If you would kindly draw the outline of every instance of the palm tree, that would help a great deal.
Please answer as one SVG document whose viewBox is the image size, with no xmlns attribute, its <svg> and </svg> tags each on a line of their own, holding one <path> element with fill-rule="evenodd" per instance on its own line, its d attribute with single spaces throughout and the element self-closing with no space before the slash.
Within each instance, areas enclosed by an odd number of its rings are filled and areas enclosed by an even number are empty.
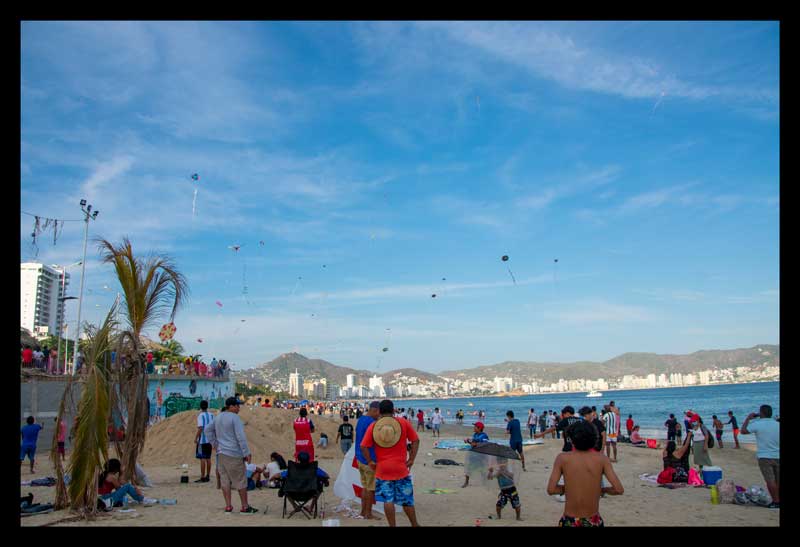
<svg viewBox="0 0 800 547">
<path fill-rule="evenodd" d="M 108 460 L 108 441 L 107 428 L 110 409 L 109 401 L 111 373 L 110 364 L 110 352 L 113 344 L 112 331 L 116 325 L 115 321 L 116 305 L 113 305 L 101 327 L 87 327 L 88 339 L 85 348 L 86 375 L 78 404 L 76 424 L 73 429 L 73 449 L 68 468 L 71 478 L 68 488 L 63 483 L 63 467 L 57 449 L 58 426 L 55 428 L 50 456 L 56 471 L 56 508 L 60 509 L 68 505 L 87 517 L 95 514 L 98 486 L 98 476 L 103 463 Z M 72 408 L 72 383 L 78 381 L 76 377 L 70 376 L 59 408 L 56 425 L 66 417 L 68 407 Z"/>
<path fill-rule="evenodd" d="M 142 335 L 147 328 L 156 326 L 158 320 L 168 313 L 170 321 L 174 319 L 175 314 L 188 295 L 188 283 L 183 274 L 178 271 L 173 260 L 166 255 L 152 254 L 143 258 L 135 256 L 130 242 L 127 236 L 120 245 L 116 246 L 104 239 L 97 240 L 103 262 L 113 265 L 122 290 L 123 301 L 121 305 L 126 323 L 119 335 L 117 343 L 120 362 L 118 369 L 117 387 L 111 390 L 111 404 L 125 420 L 125 437 L 121 446 L 115 440 L 115 445 L 123 467 L 124 480 L 135 480 L 135 466 L 140 452 L 144 446 L 149 410 L 147 402 L 147 377 L 145 365 L 141 357 Z"/>
</svg>

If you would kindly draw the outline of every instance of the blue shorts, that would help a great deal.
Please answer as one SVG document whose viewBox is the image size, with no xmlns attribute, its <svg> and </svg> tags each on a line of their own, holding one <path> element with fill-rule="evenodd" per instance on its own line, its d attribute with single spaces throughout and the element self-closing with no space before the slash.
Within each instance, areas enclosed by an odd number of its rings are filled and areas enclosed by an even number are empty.
<svg viewBox="0 0 800 547">
<path fill-rule="evenodd" d="M 410 476 L 404 477 L 406 478 L 391 481 L 387 480 L 376 479 L 376 484 L 375 491 L 376 501 L 382 501 L 385 503 L 392 503 L 404 506 L 414 506 L 413 485 Z"/>
<path fill-rule="evenodd" d="M 36 446 L 28 446 L 22 445 L 20 453 L 20 461 L 23 461 L 27 455 L 30 461 L 33 462 L 35 457 Z"/>
<path fill-rule="evenodd" d="M 523 445 L 522 441 L 510 441 L 509 445 L 511 449 L 521 454 L 523 453 Z"/>
</svg>

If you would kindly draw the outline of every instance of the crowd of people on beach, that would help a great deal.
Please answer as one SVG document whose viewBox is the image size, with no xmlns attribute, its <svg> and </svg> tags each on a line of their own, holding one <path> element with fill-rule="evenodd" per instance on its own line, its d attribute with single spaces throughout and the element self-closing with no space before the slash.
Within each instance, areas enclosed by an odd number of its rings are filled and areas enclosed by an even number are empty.
<svg viewBox="0 0 800 547">
<path fill-rule="evenodd" d="M 253 514 L 259 511 L 248 503 L 248 491 L 265 488 L 277 488 L 280 496 L 292 464 L 296 470 L 316 466 L 318 493 L 329 485 L 329 474 L 317 462 L 315 448 L 328 449 L 328 442 L 315 444 L 311 435 L 316 432 L 313 416 L 338 416 L 340 422 L 334 444 L 343 454 L 354 453 L 361 482 L 361 510 L 357 518 L 380 520 L 384 518 L 372 511 L 377 498 L 383 501 L 386 521 L 391 527 L 396 525 L 395 505 L 399 505 L 411 525 L 418 526 L 411 473 L 419 447 L 419 431 L 439 437 L 445 418 L 440 409 L 396 408 L 391 400 L 360 402 L 273 401 L 259 398 L 253 404 L 298 412 L 293 424 L 295 450 L 290 463 L 279 452 L 272 452 L 267 463 L 254 462 L 238 410 L 245 403 L 238 392 L 216 416 L 208 410 L 208 401 L 202 401 L 195 432 L 196 459 L 200 460 L 200 483 L 211 482 L 212 458 L 214 454 L 217 487 L 222 490 L 226 512 L 233 512 L 232 492 L 236 489 L 241 503 L 240 514 Z M 577 411 L 569 404 L 559 412 L 529 410 L 526 423 L 530 439 L 541 439 L 554 434 L 564 443 L 554 462 L 545 490 L 565 503 L 559 526 L 605 526 L 599 511 L 599 500 L 606 495 L 623 495 L 624 488 L 612 465 L 618 462 L 617 442 L 627 442 L 632 446 L 660 450 L 663 476 L 671 483 L 702 481 L 703 469 L 711 466 L 711 448 L 721 448 L 721 431 L 726 424 L 734 428 L 735 448 L 739 448 L 738 434 L 756 435 L 758 465 L 772 500 L 769 508 L 779 508 L 779 419 L 773 418 L 769 404 L 748 415 L 741 426 L 731 410 L 726 423 L 712 415 L 713 436 L 698 413 L 687 409 L 681 422 L 671 413 L 665 423 L 667 443 L 644 438 L 630 413 L 624 423 L 627 438 L 620 433 L 623 425 L 619 407 L 612 400 L 598 411 L 596 407 L 584 406 Z M 498 519 L 509 502 L 520 520 L 522 503 L 513 468 L 517 459 L 526 472 L 522 425 L 512 409 L 507 411 L 505 432 L 511 452 L 495 458 L 489 468 L 479 469 L 485 480 L 496 481 L 499 490 L 496 506 Z M 120 483 L 120 461 L 112 459 L 105 464 L 98 486 L 98 496 L 117 506 L 128 496 L 141 502 L 142 490 L 129 483 Z M 471 453 L 492 442 L 482 421 L 483 411 L 478 411 L 479 419 L 472 424 L 473 434 L 463 441 L 470 447 L 463 488 L 468 487 L 476 468 L 469 463 Z M 43 427 L 31 415 L 21 430 L 21 465 L 27 456 L 34 472 L 36 440 Z M 64 424 L 59 424 L 59 453 L 63 454 Z M 461 409 L 455 415 L 455 424 L 464 423 Z"/>
</svg>

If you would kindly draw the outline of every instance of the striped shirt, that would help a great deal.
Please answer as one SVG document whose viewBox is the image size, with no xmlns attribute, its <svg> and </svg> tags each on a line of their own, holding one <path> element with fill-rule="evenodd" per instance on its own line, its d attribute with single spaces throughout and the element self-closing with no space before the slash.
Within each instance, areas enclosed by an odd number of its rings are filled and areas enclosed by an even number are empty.
<svg viewBox="0 0 800 547">
<path fill-rule="evenodd" d="M 202 428 L 199 442 L 201 444 L 205 444 L 209 443 L 206 436 L 205 431 L 206 426 L 213 422 L 213 416 L 207 411 L 199 413 L 197 420 L 197 426 Z"/>
<path fill-rule="evenodd" d="M 609 412 L 605 414 L 604 419 L 606 430 L 607 435 L 616 435 L 618 431 L 617 422 L 616 416 L 614 412 Z"/>
</svg>

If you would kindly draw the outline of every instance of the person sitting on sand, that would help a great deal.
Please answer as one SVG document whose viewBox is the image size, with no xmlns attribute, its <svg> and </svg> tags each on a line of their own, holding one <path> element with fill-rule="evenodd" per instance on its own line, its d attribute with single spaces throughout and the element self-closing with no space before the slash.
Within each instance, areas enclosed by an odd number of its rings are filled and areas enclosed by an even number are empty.
<svg viewBox="0 0 800 547">
<path fill-rule="evenodd" d="M 320 439 L 316 446 L 324 449 L 327 448 L 328 444 L 328 438 L 326 433 L 321 433 L 320 435 Z"/>
<path fill-rule="evenodd" d="M 472 448 L 476 447 L 478 443 L 489 441 L 489 437 L 484 431 L 484 424 L 481 422 L 474 422 L 474 432 L 471 438 L 464 439 L 465 443 L 469 444 Z M 469 452 L 467 455 L 467 461 L 465 464 L 465 481 L 461 488 L 464 488 L 468 486 L 470 475 L 470 469 L 474 467 L 477 462 L 471 461 L 470 454 Z"/>
<path fill-rule="evenodd" d="M 680 448 L 676 448 L 676 444 L 674 440 L 668 442 L 662 453 L 663 467 L 665 469 L 671 468 L 676 469 L 682 469 L 687 475 L 690 467 L 689 460 L 689 452 L 690 444 L 689 440 L 692 435 L 688 435 Z"/>
<path fill-rule="evenodd" d="M 275 475 L 280 473 L 283 470 L 287 469 L 287 465 L 285 460 L 277 451 L 270 454 L 270 461 L 266 467 L 267 486 L 270 488 L 278 488 L 280 483 L 276 480 L 271 480 L 270 478 Z"/>
<path fill-rule="evenodd" d="M 98 484 L 98 495 L 100 499 L 109 500 L 113 507 L 121 507 L 124 503 L 125 497 L 128 496 L 141 503 L 144 499 L 141 490 L 129 482 L 124 484 L 121 483 L 122 466 L 120 460 L 112 457 L 106 464 L 99 477 Z"/>
<path fill-rule="evenodd" d="M 517 490 L 514 483 L 513 477 L 509 471 L 507 465 L 507 458 L 499 457 L 497 460 L 498 466 L 496 470 L 490 466 L 488 470 L 489 472 L 487 478 L 490 480 L 496 477 L 500 490 L 496 506 L 497 519 L 501 519 L 501 511 L 510 500 L 512 507 L 516 513 L 516 520 L 521 521 L 521 504 Z"/>
<path fill-rule="evenodd" d="M 581 420 L 571 425 L 566 432 L 576 450 L 569 452 L 562 452 L 557 455 L 547 487 L 547 494 L 552 495 L 564 495 L 566 500 L 563 515 L 559 522 L 559 527 L 601 527 L 605 524 L 599 513 L 599 502 L 601 494 L 620 495 L 624 494 L 624 488 L 614 470 L 609 458 L 604 454 L 592 451 L 597 441 L 597 429 L 589 422 Z M 601 487 L 604 474 L 610 483 L 610 487 Z M 557 484 L 563 475 L 564 485 Z"/>
<path fill-rule="evenodd" d="M 258 488 L 259 490 L 262 486 L 261 482 L 262 474 L 267 470 L 267 464 L 260 464 L 247 463 L 246 468 L 247 490 L 249 491 Z"/>
<path fill-rule="evenodd" d="M 646 446 L 646 440 L 641 437 L 639 431 L 640 429 L 640 425 L 635 425 L 631 431 L 630 438 L 632 445 L 637 446 Z"/>
</svg>

